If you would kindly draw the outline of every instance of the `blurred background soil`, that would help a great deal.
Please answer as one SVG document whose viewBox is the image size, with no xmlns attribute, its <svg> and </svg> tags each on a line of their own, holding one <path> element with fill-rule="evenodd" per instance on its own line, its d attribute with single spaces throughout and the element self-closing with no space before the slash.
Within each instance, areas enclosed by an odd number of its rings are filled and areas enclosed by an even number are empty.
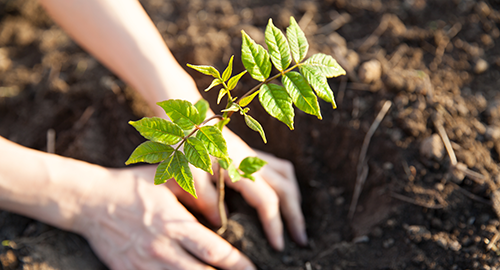
<svg viewBox="0 0 500 270">
<path fill-rule="evenodd" d="M 449 0 L 445 1 L 411 0 L 333 0 L 319 1 L 297 0 L 234 0 L 142 0 L 143 5 L 181 65 L 188 63 L 211 65 L 223 70 L 231 55 L 235 54 L 235 63 L 240 63 L 241 28 L 260 44 L 264 44 L 263 31 L 270 17 L 281 30 L 288 26 L 290 15 L 296 18 L 309 39 L 311 55 L 318 52 L 333 55 L 347 71 L 347 76 L 329 80 L 338 104 L 336 111 L 321 100 L 323 121 L 296 110 L 295 131 L 268 116 L 258 104 L 251 106 L 251 114 L 263 124 L 268 140 L 267 145 L 236 116 L 229 126 L 254 147 L 288 159 L 294 163 L 301 190 L 310 244 L 302 249 L 287 238 L 284 252 L 273 251 L 267 243 L 255 213 L 237 193 L 229 191 L 227 197 L 231 220 L 231 231 L 225 236 L 263 269 L 500 269 L 499 231 L 500 197 L 499 193 L 500 125 L 500 14 L 498 1 Z M 35 0 L 0 0 L 0 135 L 24 146 L 46 151 L 48 129 L 56 133 L 55 153 L 110 167 L 122 167 L 131 152 L 143 139 L 127 122 L 149 114 L 149 110 L 133 90 L 81 49 L 44 13 Z M 82 237 L 3 210 L 0 214 L 0 269 L 106 269 Z M 367 144 L 366 156 L 361 151 L 366 135 L 386 101 L 390 101 L 391 107 Z M 196 80 L 200 89 L 207 88 L 210 78 L 188 70 Z M 255 82 L 246 77 L 235 90 L 238 95 L 254 86 Z M 206 96 L 215 110 L 216 90 Z M 447 152 L 442 139 L 451 141 Z M 236 73 L 243 69 L 242 64 L 236 64 Z M 348 214 L 353 201 L 357 203 Z"/>
</svg>

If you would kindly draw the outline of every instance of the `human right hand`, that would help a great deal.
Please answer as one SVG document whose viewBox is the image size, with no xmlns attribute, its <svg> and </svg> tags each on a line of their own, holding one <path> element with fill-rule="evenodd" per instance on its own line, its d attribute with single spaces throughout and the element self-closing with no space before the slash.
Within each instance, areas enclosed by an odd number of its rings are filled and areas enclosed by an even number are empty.
<svg viewBox="0 0 500 270">
<path fill-rule="evenodd" d="M 109 169 L 109 174 L 104 179 L 88 179 L 93 182 L 93 186 L 88 193 L 81 198 L 82 204 L 80 214 L 75 220 L 73 230 L 85 236 L 96 253 L 111 269 L 123 270 L 128 269 L 214 269 L 210 265 L 224 269 L 256 269 L 249 259 L 216 234 L 199 223 L 178 201 L 169 189 L 154 186 L 151 182 L 154 176 L 156 166 L 141 166 L 124 169 Z"/>
</svg>

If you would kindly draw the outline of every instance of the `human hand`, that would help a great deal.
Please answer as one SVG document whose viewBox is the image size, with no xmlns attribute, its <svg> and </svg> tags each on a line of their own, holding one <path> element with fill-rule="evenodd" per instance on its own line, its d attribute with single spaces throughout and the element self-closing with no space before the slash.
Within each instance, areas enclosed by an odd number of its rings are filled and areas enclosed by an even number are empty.
<svg viewBox="0 0 500 270">
<path fill-rule="evenodd" d="M 206 264 L 225 269 L 255 269 L 252 263 L 245 256 L 216 234 L 202 225 L 179 203 L 174 195 L 168 189 L 155 186 L 151 183 L 154 176 L 156 166 L 142 166 L 124 169 L 109 169 L 109 173 L 88 181 L 93 181 L 93 186 L 87 194 L 81 198 L 82 204 L 80 214 L 75 220 L 73 230 L 85 236 L 97 254 L 110 268 L 119 270 L 132 269 L 213 269 Z"/>
<path fill-rule="evenodd" d="M 254 174 L 256 182 L 246 179 L 234 183 L 226 176 L 226 185 L 240 192 L 246 201 L 257 210 L 268 239 L 273 248 L 277 250 L 283 250 L 284 246 L 283 233 L 283 227 L 280 214 L 280 209 L 293 240 L 303 246 L 307 245 L 307 238 L 304 219 L 300 205 L 301 198 L 294 171 L 293 165 L 289 161 L 277 158 L 262 152 L 253 150 L 236 135 L 228 130 L 224 130 L 224 134 L 228 147 L 229 155 L 236 165 L 247 156 L 257 156 L 268 162 L 261 170 Z M 178 186 L 175 181 L 168 181 L 167 185 L 185 205 L 204 214 L 207 219 L 215 225 L 220 225 L 220 219 L 217 208 L 217 193 L 210 180 L 209 175 L 198 169 L 192 169 L 195 180 L 195 185 L 198 195 L 197 200 Z"/>
</svg>

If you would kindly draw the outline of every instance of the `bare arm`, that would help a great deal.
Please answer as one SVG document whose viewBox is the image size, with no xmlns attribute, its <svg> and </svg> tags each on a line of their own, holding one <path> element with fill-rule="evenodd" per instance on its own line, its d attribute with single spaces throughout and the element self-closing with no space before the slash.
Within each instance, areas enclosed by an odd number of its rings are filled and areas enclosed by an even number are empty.
<svg viewBox="0 0 500 270">
<path fill-rule="evenodd" d="M 174 98 L 187 100 L 193 103 L 198 101 L 201 97 L 192 78 L 183 70 L 168 49 L 156 28 L 138 1 L 134 0 L 88 0 L 84 1 L 72 0 L 40 0 L 42 4 L 54 20 L 76 41 L 121 78 L 138 90 L 155 111 L 157 115 L 165 115 L 161 107 L 155 106 L 156 102 Z"/>
</svg>

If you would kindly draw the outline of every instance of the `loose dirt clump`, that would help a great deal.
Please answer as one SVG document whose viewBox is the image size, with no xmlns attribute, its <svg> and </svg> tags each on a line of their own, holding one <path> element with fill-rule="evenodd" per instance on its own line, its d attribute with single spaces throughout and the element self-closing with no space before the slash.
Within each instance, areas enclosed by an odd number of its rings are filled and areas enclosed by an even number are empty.
<svg viewBox="0 0 500 270">
<path fill-rule="evenodd" d="M 227 197 L 231 221 L 227 239 L 264 269 L 499 269 L 500 162 L 500 29 L 500 6 L 494 1 L 359 0 L 297 1 L 253 1 L 143 0 L 143 5 L 179 62 L 223 67 L 233 54 L 239 64 L 240 32 L 242 28 L 259 43 L 264 44 L 263 30 L 270 17 L 279 28 L 286 26 L 291 15 L 295 16 L 310 41 L 310 54 L 320 52 L 333 55 L 348 72 L 345 77 L 329 80 L 338 104 L 338 110 L 321 101 L 323 122 L 297 111 L 294 132 L 270 117 L 257 105 L 250 109 L 266 130 L 268 144 L 264 146 L 257 133 L 249 132 L 241 119 L 236 118 L 229 126 L 253 146 L 294 162 L 302 196 L 310 243 L 307 248 L 299 248 L 287 237 L 285 252 L 274 252 L 267 243 L 256 214 L 237 193 L 229 191 Z M 46 151 L 46 131 L 52 129 L 57 133 L 56 153 L 107 166 L 120 167 L 141 139 L 126 122 L 149 113 L 133 91 L 72 42 L 40 9 L 35 0 L 16 1 L 0 0 L 0 135 L 28 147 Z M 81 237 L 8 212 L 0 212 L 0 240 L 10 240 L 0 251 L 0 262 L 5 269 L 105 269 Z M 390 108 L 369 140 L 365 137 L 386 101 L 390 101 Z M 237 96 L 255 85 L 244 78 L 236 90 Z M 200 89 L 205 89 L 211 80 L 192 72 Z M 205 98 L 214 102 L 216 93 L 209 92 Z M 362 152 L 364 141 L 368 151 Z"/>
</svg>

